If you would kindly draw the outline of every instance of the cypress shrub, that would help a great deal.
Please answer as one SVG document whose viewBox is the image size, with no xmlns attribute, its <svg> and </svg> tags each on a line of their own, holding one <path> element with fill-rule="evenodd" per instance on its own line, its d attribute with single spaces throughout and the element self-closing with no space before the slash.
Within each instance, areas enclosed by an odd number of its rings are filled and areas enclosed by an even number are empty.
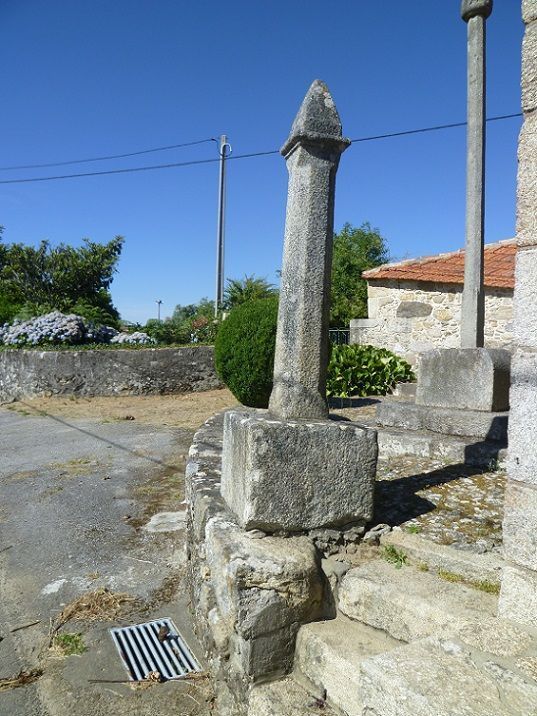
<svg viewBox="0 0 537 716">
<path fill-rule="evenodd" d="M 225 321 L 221 324 L 215 343 L 215 360 L 217 373 L 233 394 L 241 403 L 247 406 L 261 408 L 267 408 L 272 387 L 278 304 L 278 297 L 271 297 L 247 302 L 233 309 Z"/>
</svg>

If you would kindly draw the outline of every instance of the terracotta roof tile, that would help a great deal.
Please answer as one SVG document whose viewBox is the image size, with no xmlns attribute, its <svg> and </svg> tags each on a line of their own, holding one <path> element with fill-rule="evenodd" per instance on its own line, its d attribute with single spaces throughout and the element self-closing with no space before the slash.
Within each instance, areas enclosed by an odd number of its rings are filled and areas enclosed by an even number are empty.
<svg viewBox="0 0 537 716">
<path fill-rule="evenodd" d="M 453 284 L 463 284 L 464 274 L 464 250 L 454 252 L 388 264 L 363 272 L 362 276 L 369 281 L 388 279 L 407 281 L 442 283 Z M 493 288 L 514 288 L 514 279 L 515 259 L 517 247 L 515 239 L 485 245 L 484 280 L 485 286 Z"/>
</svg>

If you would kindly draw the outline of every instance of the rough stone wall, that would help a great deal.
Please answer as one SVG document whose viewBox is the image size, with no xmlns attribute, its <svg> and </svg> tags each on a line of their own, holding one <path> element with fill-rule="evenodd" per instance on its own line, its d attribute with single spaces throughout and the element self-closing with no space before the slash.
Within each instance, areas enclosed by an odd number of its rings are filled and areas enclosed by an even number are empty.
<svg viewBox="0 0 537 716">
<path fill-rule="evenodd" d="M 189 581 L 195 628 L 206 653 L 217 696 L 217 713 L 227 716 L 245 716 L 247 709 L 249 691 L 254 684 L 278 678 L 292 670 L 296 635 L 301 624 L 321 618 L 328 587 L 321 566 L 321 557 L 312 540 L 306 536 L 269 536 L 258 530 L 241 530 L 220 494 L 223 413 L 210 419 L 195 435 L 186 470 L 186 493 L 188 504 L 188 539 Z"/>
<path fill-rule="evenodd" d="M 368 286 L 368 304 L 369 318 L 351 321 L 351 343 L 370 344 L 387 348 L 414 362 L 418 354 L 438 347 L 451 348 L 460 346 L 460 323 L 462 286 L 404 281 L 387 280 L 370 282 Z M 509 347 L 513 339 L 512 328 L 513 306 L 512 290 L 506 289 L 495 289 L 487 288 L 485 306 L 486 313 L 485 342 L 488 347 Z"/>
<path fill-rule="evenodd" d="M 537 0 L 523 0 L 522 9 L 526 29 L 522 51 L 522 103 L 524 122 L 519 139 L 517 202 L 517 232 L 518 248 L 516 261 L 514 303 L 514 325 L 515 347 L 511 370 L 508 469 L 508 481 L 505 500 L 505 514 L 503 528 L 505 566 L 502 582 L 499 606 L 499 614 L 537 629 L 537 372 L 537 105 Z"/>
<path fill-rule="evenodd" d="M 11 350 L 0 351 L 0 401 L 5 401 L 42 395 L 70 395 L 93 396 L 171 394 L 212 389 L 222 386 L 214 369 L 214 350 L 212 345 L 180 348 L 160 349 L 61 351 Z"/>
</svg>

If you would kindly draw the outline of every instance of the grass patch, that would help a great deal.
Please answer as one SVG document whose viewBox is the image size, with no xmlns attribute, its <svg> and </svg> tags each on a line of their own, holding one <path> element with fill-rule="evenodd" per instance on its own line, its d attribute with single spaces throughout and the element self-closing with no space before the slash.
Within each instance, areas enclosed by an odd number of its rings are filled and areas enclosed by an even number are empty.
<svg viewBox="0 0 537 716">
<path fill-rule="evenodd" d="M 21 671 L 18 675 L 4 678 L 0 678 L 0 693 L 9 690 L 25 686 L 34 682 L 42 676 L 43 671 L 40 669 L 34 669 L 30 671 Z"/>
<path fill-rule="evenodd" d="M 410 534 L 417 534 L 421 533 L 422 529 L 421 525 L 412 524 L 405 527 L 406 532 Z"/>
<path fill-rule="evenodd" d="M 383 549 L 383 558 L 387 561 L 392 564 L 398 569 L 406 565 L 407 561 L 407 556 L 405 552 L 397 548 L 393 545 L 385 545 Z"/>
<path fill-rule="evenodd" d="M 89 458 L 81 457 L 82 458 L 77 458 L 64 462 L 52 463 L 48 466 L 52 469 L 59 471 L 64 475 L 81 476 L 79 475 L 89 474 L 93 467 L 97 466 L 98 463 Z"/>
<path fill-rule="evenodd" d="M 104 587 L 91 592 L 87 592 L 66 606 L 51 623 L 49 647 L 53 645 L 59 631 L 64 625 L 73 620 L 90 622 L 99 621 L 112 621 L 122 612 L 127 604 L 135 602 L 135 598 L 125 593 L 115 593 Z"/>
<path fill-rule="evenodd" d="M 498 583 L 491 582 L 487 580 L 483 580 L 481 581 L 473 582 L 472 585 L 473 586 L 481 591 L 492 594 L 499 595 L 500 591 L 500 584 Z"/>
<path fill-rule="evenodd" d="M 52 648 L 58 655 L 65 656 L 80 655 L 87 651 L 87 648 L 84 643 L 83 635 L 80 633 L 64 633 L 55 635 L 52 644 Z"/>
<path fill-rule="evenodd" d="M 490 594 L 499 594 L 500 588 L 499 583 L 491 582 L 487 580 L 475 580 L 467 579 L 462 575 L 445 570 L 438 569 L 437 573 L 440 578 L 451 583 L 459 583 Z"/>
</svg>

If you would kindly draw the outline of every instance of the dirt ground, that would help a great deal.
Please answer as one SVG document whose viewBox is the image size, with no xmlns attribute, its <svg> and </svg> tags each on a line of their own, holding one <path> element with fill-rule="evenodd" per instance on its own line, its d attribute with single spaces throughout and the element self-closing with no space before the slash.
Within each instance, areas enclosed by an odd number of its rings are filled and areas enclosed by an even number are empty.
<svg viewBox="0 0 537 716">
<path fill-rule="evenodd" d="M 8 409 L 24 415 L 47 416 L 75 419 L 94 420 L 98 422 L 111 422 L 127 420 L 134 420 L 142 424 L 184 428 L 195 430 L 216 412 L 232 407 L 238 403 L 229 390 L 225 389 L 215 390 L 177 395 L 88 397 L 44 397 L 22 400 L 2 406 Z"/>
<path fill-rule="evenodd" d="M 110 628 L 165 617 L 171 618 L 204 667 L 203 656 L 192 630 L 186 574 L 184 479 L 185 461 L 194 432 L 211 414 L 235 403 L 230 393 L 224 390 L 171 397 L 152 397 L 76 399 L 55 398 L 21 401 L 0 407 L 0 655 L 0 716 L 151 716 L 209 716 L 213 702 L 212 683 L 205 675 L 195 680 L 132 687 L 109 633 Z M 86 600 L 96 591 L 103 595 L 126 594 L 129 600 L 119 615 L 103 614 L 95 620 L 69 618 L 50 649 L 51 624 L 81 599 Z"/>
</svg>

